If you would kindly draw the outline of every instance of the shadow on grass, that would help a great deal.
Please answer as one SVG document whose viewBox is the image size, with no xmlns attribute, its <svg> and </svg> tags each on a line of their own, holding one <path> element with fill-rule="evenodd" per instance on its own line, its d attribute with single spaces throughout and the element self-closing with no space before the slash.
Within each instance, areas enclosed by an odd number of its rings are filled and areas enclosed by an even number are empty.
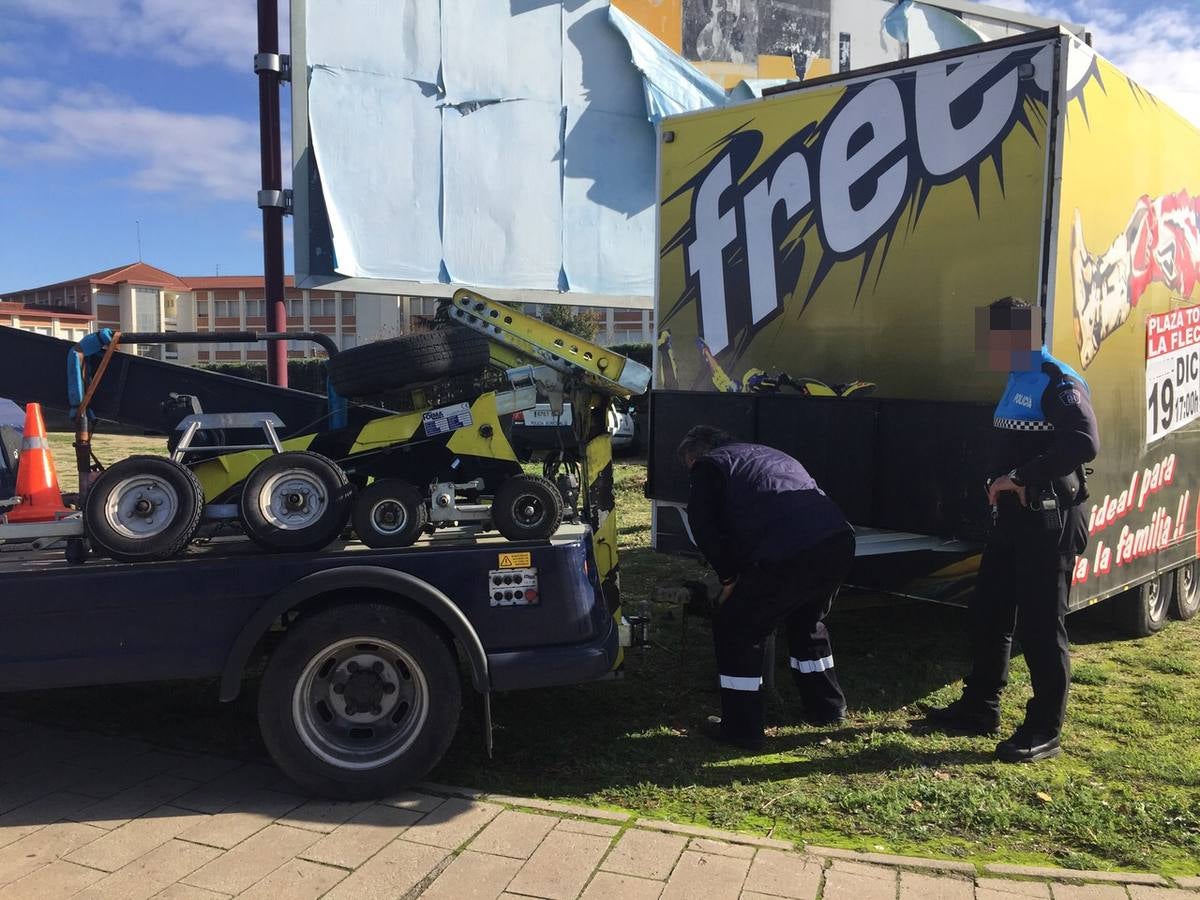
<svg viewBox="0 0 1200 900">
<path fill-rule="evenodd" d="M 433 778 L 497 791 L 555 796 L 600 796 L 622 787 L 643 784 L 666 788 L 692 784 L 718 786 L 739 779 L 779 779 L 811 774 L 850 776 L 917 766 L 962 765 L 986 760 L 992 747 L 987 740 L 946 750 L 943 742 L 911 739 L 917 701 L 952 699 L 950 687 L 967 671 L 964 609 L 900 602 L 869 609 L 834 610 L 829 619 L 839 677 L 851 706 L 851 726 L 831 731 L 797 726 L 802 711 L 787 668 L 784 641 L 777 647 L 776 690 L 767 694 L 768 721 L 782 728 L 770 741 L 765 761 L 739 763 L 725 749 L 694 733 L 696 724 L 719 707 L 709 623 L 673 605 L 653 603 L 652 648 L 628 651 L 623 676 L 609 682 L 498 695 L 495 699 L 496 751 L 493 761 L 485 757 L 479 697 L 468 694 L 459 733 Z M 214 681 L 66 689 L 0 696 L 0 714 L 109 734 L 143 738 L 162 746 L 249 760 L 266 760 L 255 718 L 256 683 L 249 681 L 235 704 L 219 704 Z M 623 555 L 628 602 L 648 602 L 656 585 L 696 575 L 696 563 L 633 548 Z M 1090 643 L 1115 639 L 1104 611 L 1097 608 L 1071 620 L 1072 641 Z"/>
</svg>

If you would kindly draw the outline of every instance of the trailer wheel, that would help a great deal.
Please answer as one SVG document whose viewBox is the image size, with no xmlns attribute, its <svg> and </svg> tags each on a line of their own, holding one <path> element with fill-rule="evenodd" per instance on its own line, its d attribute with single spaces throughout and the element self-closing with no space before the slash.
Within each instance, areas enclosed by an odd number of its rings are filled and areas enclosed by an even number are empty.
<svg viewBox="0 0 1200 900">
<path fill-rule="evenodd" d="M 343 470 L 331 460 L 318 454 L 305 451 L 289 451 L 268 457 L 253 469 L 244 484 L 239 505 L 240 516 L 246 532 L 257 544 L 267 550 L 298 552 L 319 550 L 337 538 L 347 520 L 353 491 Z"/>
<path fill-rule="evenodd" d="M 563 523 L 563 499 L 556 486 L 545 478 L 523 474 L 508 478 L 496 492 L 491 508 L 494 525 L 506 539 L 515 541 L 544 539 L 553 535 Z"/>
<path fill-rule="evenodd" d="M 200 522 L 204 505 L 203 491 L 196 477 L 189 469 L 167 458 L 152 456 L 134 456 L 118 462 L 104 470 L 89 489 L 84 510 L 85 531 L 92 546 L 102 553 L 118 561 L 135 562 L 167 559 L 182 551 L 192 538 Z"/>
<path fill-rule="evenodd" d="M 1174 579 L 1171 573 L 1163 573 L 1115 598 L 1125 631 L 1132 637 L 1146 637 L 1161 631 L 1166 622 L 1172 599 Z"/>
<path fill-rule="evenodd" d="M 1180 566 L 1174 570 L 1174 589 L 1173 612 L 1176 618 L 1185 621 L 1192 619 L 1200 610 L 1200 588 L 1198 582 L 1200 564 L 1196 560 Z"/>
<path fill-rule="evenodd" d="M 417 540 L 428 522 L 428 508 L 419 490 L 409 483 L 398 479 L 385 479 L 375 482 L 359 492 L 355 500 L 352 514 L 354 529 L 360 539 L 371 548 L 402 547 L 409 546 Z"/>
<path fill-rule="evenodd" d="M 490 357 L 489 342 L 483 335 L 463 326 L 456 326 L 378 341 L 345 350 L 328 360 L 326 364 L 328 376 L 338 393 L 346 397 L 368 396 L 417 384 L 466 375 L 473 376 L 481 372 L 488 364 Z"/>
<path fill-rule="evenodd" d="M 273 758 L 298 785 L 320 796 L 348 799 L 369 799 L 388 795 L 424 777 L 445 753 L 456 731 L 461 708 L 461 685 L 452 646 L 421 617 L 385 604 L 356 604 L 330 608 L 299 620 L 288 632 L 268 662 L 260 687 L 258 716 L 262 737 Z"/>
</svg>

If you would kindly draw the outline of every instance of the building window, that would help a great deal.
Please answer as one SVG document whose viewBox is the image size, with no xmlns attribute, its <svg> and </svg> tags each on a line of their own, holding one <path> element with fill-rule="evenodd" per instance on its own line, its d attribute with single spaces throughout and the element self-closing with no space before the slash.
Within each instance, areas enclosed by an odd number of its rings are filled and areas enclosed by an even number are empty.
<svg viewBox="0 0 1200 900">
<path fill-rule="evenodd" d="M 214 301 L 214 314 L 216 318 L 239 318 L 237 306 L 237 301 L 222 300 Z"/>
<path fill-rule="evenodd" d="M 341 341 L 341 350 L 349 349 L 357 346 L 357 334 L 343 334 Z"/>
<path fill-rule="evenodd" d="M 249 300 L 245 301 L 245 310 L 247 318 L 264 316 L 264 300 Z"/>
<path fill-rule="evenodd" d="M 302 318 L 304 314 L 304 300 L 290 299 L 286 301 L 287 305 L 287 316 L 295 318 Z"/>
<path fill-rule="evenodd" d="M 355 316 L 355 298 L 351 297 L 342 299 L 342 315 L 345 317 Z"/>
<path fill-rule="evenodd" d="M 177 360 L 179 356 L 178 351 L 178 344 L 169 343 L 164 345 L 164 358 L 168 360 Z"/>
<path fill-rule="evenodd" d="M 199 317 L 208 317 L 208 300 L 196 300 L 196 315 Z"/>
<path fill-rule="evenodd" d="M 336 314 L 336 301 L 331 299 L 310 300 L 310 315 L 313 317 L 324 317 L 333 318 Z"/>
</svg>

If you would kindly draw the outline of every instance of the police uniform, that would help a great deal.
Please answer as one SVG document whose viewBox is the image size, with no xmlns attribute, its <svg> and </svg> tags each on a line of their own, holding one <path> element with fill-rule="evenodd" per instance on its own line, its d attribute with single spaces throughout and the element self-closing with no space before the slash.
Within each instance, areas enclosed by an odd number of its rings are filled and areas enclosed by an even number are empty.
<svg viewBox="0 0 1200 900">
<path fill-rule="evenodd" d="M 1043 347 L 1032 371 L 1012 372 L 995 412 L 990 474 L 992 480 L 1008 475 L 1026 490 L 1026 506 L 1011 492 L 1000 493 L 970 608 L 972 667 L 960 704 L 994 728 L 998 725 L 1000 696 L 1007 682 L 1012 639 L 1015 630 L 1030 672 L 1034 695 L 1027 705 L 1024 723 L 1014 736 L 997 748 L 998 756 L 1014 761 L 1055 754 L 1066 707 L 1070 667 L 1065 618 L 1075 560 L 1087 545 L 1087 524 L 1081 504 L 1087 498 L 1083 465 L 1095 458 L 1100 440 L 1086 382 L 1077 372 L 1051 356 Z"/>
<path fill-rule="evenodd" d="M 854 558 L 854 532 L 840 510 L 796 459 L 767 446 L 736 442 L 716 448 L 691 465 L 688 517 L 693 539 L 724 585 L 736 582 L 731 595 L 714 613 L 713 629 L 722 700 L 721 730 L 728 740 L 752 746 L 762 743 L 764 722 L 761 692 L 765 639 L 781 624 L 786 625 L 791 670 L 803 701 L 805 718 L 814 723 L 835 723 L 845 715 L 845 699 L 837 679 L 828 631 L 823 622 Z"/>
</svg>

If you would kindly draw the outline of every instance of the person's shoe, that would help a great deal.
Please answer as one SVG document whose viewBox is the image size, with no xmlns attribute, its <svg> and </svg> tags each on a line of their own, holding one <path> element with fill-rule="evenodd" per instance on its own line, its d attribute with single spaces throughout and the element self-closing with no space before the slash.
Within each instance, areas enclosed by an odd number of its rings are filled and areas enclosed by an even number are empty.
<svg viewBox="0 0 1200 900">
<path fill-rule="evenodd" d="M 727 732 L 720 716 L 710 715 L 702 722 L 700 730 L 707 737 L 714 741 L 746 750 L 756 752 L 762 751 L 765 745 L 765 739 L 762 735 L 751 737 L 734 735 Z"/>
<path fill-rule="evenodd" d="M 1011 763 L 1033 762 L 1058 756 L 1062 753 L 1059 735 L 1055 732 L 1023 726 L 1018 727 L 1012 736 L 996 745 L 995 755 L 1001 761 Z"/>
<path fill-rule="evenodd" d="M 831 713 L 815 714 L 804 714 L 803 719 L 808 725 L 816 727 L 832 727 L 844 724 L 846 720 L 847 709 L 844 706 L 839 709 Z"/>
<path fill-rule="evenodd" d="M 999 712 L 977 704 L 973 704 L 961 698 L 942 708 L 931 707 L 925 710 L 925 723 L 931 728 L 942 731 L 958 732 L 975 735 L 992 735 L 998 733 L 1000 721 Z"/>
</svg>

